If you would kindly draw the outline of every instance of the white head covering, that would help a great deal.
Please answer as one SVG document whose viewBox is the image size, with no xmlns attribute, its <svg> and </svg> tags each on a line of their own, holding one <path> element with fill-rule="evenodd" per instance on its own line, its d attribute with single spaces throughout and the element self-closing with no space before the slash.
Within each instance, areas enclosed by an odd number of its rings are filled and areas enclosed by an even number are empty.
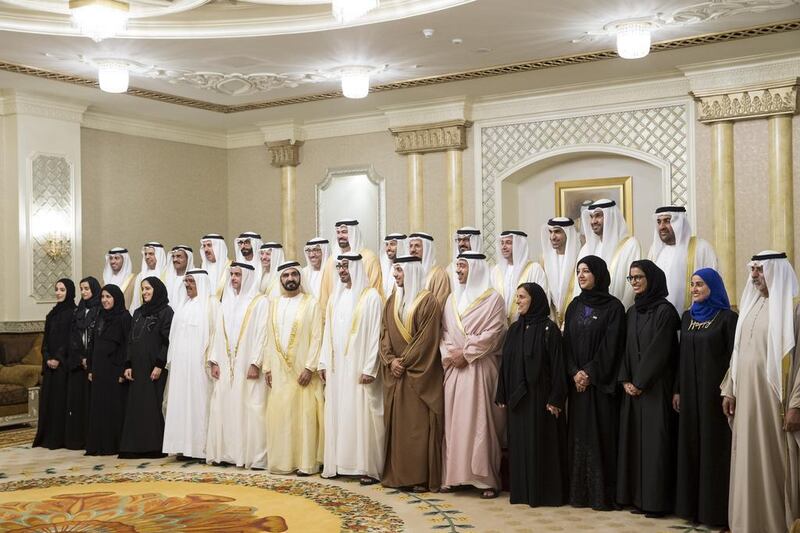
<svg viewBox="0 0 800 533">
<path fill-rule="evenodd" d="M 765 250 L 752 257 L 747 268 L 763 266 L 763 274 L 769 293 L 767 301 L 769 313 L 769 331 L 767 343 L 767 378 L 775 394 L 782 402 L 785 398 L 783 378 L 783 357 L 788 357 L 795 345 L 794 328 L 794 308 L 793 299 L 798 296 L 798 280 L 796 274 L 787 258 L 786 254 L 770 250 Z M 748 314 L 754 307 L 762 293 L 749 281 L 744 290 L 740 304 L 740 313 L 735 334 L 734 346 L 731 357 L 731 374 L 735 395 L 739 349 L 743 325 Z"/>
<path fill-rule="evenodd" d="M 609 264 L 620 241 L 629 234 L 627 225 L 623 215 L 615 201 L 607 199 L 601 199 L 590 204 L 586 210 L 582 212 L 582 226 L 586 239 L 585 246 L 587 250 L 593 250 Z M 602 241 L 591 229 L 590 215 L 597 210 L 602 210 L 604 217 Z M 582 251 L 579 256 L 591 255 Z M 596 248 L 599 242 L 601 244 L 599 250 Z"/>
<path fill-rule="evenodd" d="M 551 299 L 559 310 L 569 289 L 570 282 L 575 279 L 575 269 L 581 244 L 574 222 L 570 219 L 565 217 L 556 217 L 548 220 L 541 230 L 541 242 L 546 276 Z M 563 230 L 566 236 L 565 250 L 563 258 L 563 268 L 559 269 L 559 261 L 557 252 L 550 243 L 550 231 L 557 228 Z"/>
<path fill-rule="evenodd" d="M 162 244 L 154 241 L 145 244 L 141 250 L 142 256 L 141 271 L 137 276 L 134 284 L 132 301 L 129 310 L 132 316 L 134 311 L 142 305 L 141 283 L 145 278 L 153 276 L 164 281 L 167 267 L 167 258 L 165 250 Z M 145 259 L 145 250 L 148 248 L 153 248 L 156 261 L 156 267 L 150 270 Z"/>
<path fill-rule="evenodd" d="M 182 350 L 180 340 L 186 341 L 188 339 L 178 339 L 174 336 L 179 336 L 186 331 L 184 325 L 196 326 L 192 330 L 200 336 L 200 347 L 208 347 L 211 328 L 208 325 L 208 321 L 213 319 L 209 312 L 209 308 L 212 304 L 212 283 L 206 271 L 201 269 L 187 269 L 185 276 L 190 276 L 194 279 L 197 290 L 197 296 L 190 300 L 183 282 L 177 294 L 177 303 L 173 304 L 172 298 L 169 303 L 175 311 L 170 332 L 170 340 L 168 361 L 181 356 L 196 355 L 198 354 L 189 354 Z M 191 345 L 198 346 L 192 342 Z"/>
<path fill-rule="evenodd" d="M 224 318 L 226 334 L 230 342 L 235 343 L 238 336 L 244 319 L 245 309 L 258 294 L 259 281 L 256 277 L 256 272 L 254 267 L 248 262 L 232 262 L 230 268 L 239 267 L 242 272 L 242 278 L 240 290 L 238 295 L 233 288 L 231 281 L 230 269 L 229 268 L 226 287 L 222 299 L 222 309 Z"/>
<path fill-rule="evenodd" d="M 431 270 L 436 264 L 434 241 L 433 237 L 429 234 L 422 232 L 415 232 L 408 235 L 407 248 L 410 248 L 410 244 L 412 240 L 420 240 L 422 244 L 423 255 L 422 256 L 422 265 L 423 275 L 426 276 L 431 272 Z"/>
<path fill-rule="evenodd" d="M 105 263 L 103 273 L 103 284 L 113 284 L 121 287 L 131 274 L 132 272 L 132 265 L 129 253 L 127 249 L 119 247 L 116 247 L 109 250 L 105 256 Z M 121 255 L 123 260 L 120 270 L 115 274 L 110 265 L 110 258 L 114 255 Z"/>
<path fill-rule="evenodd" d="M 665 273 L 669 295 L 667 299 L 681 312 L 683 308 L 687 284 L 691 281 L 687 278 L 688 248 L 692 233 L 691 227 L 686 215 L 686 208 L 679 206 L 666 206 L 657 208 L 654 214 L 654 238 L 648 255 L 649 259 L 656 263 Z M 670 254 L 668 259 L 658 260 L 661 253 L 667 246 L 660 238 L 658 228 L 657 219 L 668 214 L 672 228 L 675 235 L 674 253 Z"/>
<path fill-rule="evenodd" d="M 308 293 L 308 292 L 303 281 L 303 275 L 302 268 L 299 262 L 292 260 L 288 261 L 282 261 L 276 268 L 276 277 L 280 286 L 280 293 L 282 296 L 286 296 L 286 291 L 280 281 L 280 276 L 283 270 L 292 269 L 297 271 L 300 276 L 299 292 L 304 293 Z"/>
<path fill-rule="evenodd" d="M 456 301 L 459 314 L 463 314 L 467 308 L 485 292 L 491 287 L 491 279 L 489 266 L 486 260 L 486 256 L 480 253 L 472 252 L 463 252 L 457 257 L 457 262 L 463 260 L 468 263 L 469 269 L 467 280 L 465 284 L 457 284 L 454 296 L 457 300 Z"/>
<path fill-rule="evenodd" d="M 455 232 L 453 239 L 454 243 L 453 252 L 453 261 L 455 262 L 459 254 L 458 245 L 459 237 L 469 236 L 470 251 L 478 253 L 483 253 L 483 238 L 479 229 L 472 227 L 462 227 Z"/>
<path fill-rule="evenodd" d="M 526 233 L 519 230 L 506 230 L 501 232 L 496 244 L 497 254 L 497 265 L 504 276 L 509 267 L 513 268 L 513 279 L 518 280 L 529 261 L 529 250 L 528 237 Z M 509 237 L 513 237 L 512 252 L 514 262 L 511 266 L 501 252 L 501 241 L 503 237 Z"/>
<path fill-rule="evenodd" d="M 329 240 L 319 237 L 315 237 L 306 242 L 304 249 L 304 253 L 306 261 L 306 266 L 311 267 L 308 253 L 309 249 L 314 247 L 319 246 L 322 253 L 322 257 L 321 261 L 320 270 L 322 270 L 330 254 L 330 245 Z"/>
<path fill-rule="evenodd" d="M 277 277 L 277 272 L 278 266 L 284 262 L 284 251 L 281 244 L 273 241 L 261 244 L 257 252 L 259 265 L 261 260 L 260 253 L 266 251 L 270 251 L 270 266 L 268 271 L 264 272 L 262 267 L 262 273 L 259 282 L 259 288 L 260 292 L 265 293 L 269 288 Z"/>
<path fill-rule="evenodd" d="M 202 256 L 201 268 L 207 272 L 212 284 L 216 287 L 223 273 L 223 270 L 226 266 L 228 258 L 228 249 L 223 237 L 219 234 L 211 233 L 203 236 L 200 241 L 202 250 L 202 245 L 206 242 L 210 242 L 216 261 L 212 264 L 206 257 L 204 252 Z"/>
<path fill-rule="evenodd" d="M 350 252 L 358 255 L 364 246 L 363 239 L 360 231 L 359 222 L 355 219 L 343 219 L 335 222 L 335 228 L 342 226 L 346 226 L 348 230 L 348 240 L 350 247 Z M 337 241 L 336 248 L 338 253 L 337 255 L 345 253 L 338 244 L 338 239 Z"/>
<path fill-rule="evenodd" d="M 425 289 L 424 284 L 424 274 L 422 265 L 422 261 L 418 257 L 409 255 L 402 255 L 395 258 L 394 267 L 398 266 L 402 268 L 404 272 L 404 286 L 395 288 L 398 292 L 395 297 L 396 299 L 394 303 L 396 310 L 402 310 L 401 320 L 406 321 L 409 313 L 412 309 L 412 304 L 420 292 Z"/>
<path fill-rule="evenodd" d="M 353 253 L 347 253 L 337 255 L 337 261 L 348 260 L 348 269 L 351 280 L 351 287 L 350 291 L 346 291 L 346 285 L 340 281 L 336 285 L 334 291 L 334 302 L 338 301 L 343 294 L 349 294 L 353 299 L 353 303 L 357 302 L 364 289 L 368 286 L 368 282 L 361 255 Z"/>
<path fill-rule="evenodd" d="M 207 308 L 207 303 L 208 297 L 212 295 L 211 281 L 206 270 L 188 268 L 179 287 L 176 292 L 175 298 L 170 297 L 170 305 L 177 314 L 178 310 L 189 301 L 189 299 L 185 284 L 185 280 L 186 276 L 190 276 L 194 279 L 197 290 L 197 295 L 194 300 L 202 303 L 203 308 Z"/>
<path fill-rule="evenodd" d="M 172 255 L 179 251 L 184 251 L 187 256 L 187 261 L 186 272 L 194 268 L 193 255 L 193 249 L 187 245 L 177 245 L 171 249 L 167 263 L 167 271 L 165 284 L 168 291 L 168 295 L 170 302 L 178 305 L 177 298 L 183 285 L 183 279 L 185 275 L 178 275 L 172 261 Z"/>
<path fill-rule="evenodd" d="M 248 231 L 240 234 L 235 241 L 235 261 L 241 263 L 249 263 L 258 273 L 258 278 L 260 281 L 260 276 L 262 271 L 259 254 L 258 252 L 262 244 L 261 235 L 257 233 Z M 253 251 L 253 259 L 249 261 L 245 259 L 240 250 L 240 243 L 249 240 L 250 240 Z"/>
<path fill-rule="evenodd" d="M 383 288 L 384 296 L 388 299 L 395 287 L 395 282 L 392 274 L 393 260 L 388 257 L 384 246 L 380 253 L 380 261 L 382 274 Z M 397 247 L 395 257 L 396 258 L 406 254 L 406 247 L 407 235 L 400 233 L 390 233 L 384 237 L 384 242 L 397 241 Z"/>
</svg>

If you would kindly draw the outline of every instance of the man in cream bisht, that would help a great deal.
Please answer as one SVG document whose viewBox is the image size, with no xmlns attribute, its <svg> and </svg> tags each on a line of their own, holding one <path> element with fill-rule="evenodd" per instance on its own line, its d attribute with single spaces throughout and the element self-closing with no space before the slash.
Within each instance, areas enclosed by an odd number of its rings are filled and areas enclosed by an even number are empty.
<svg viewBox="0 0 800 533">
<path fill-rule="evenodd" d="M 215 345 L 220 349 L 220 339 L 215 337 L 215 333 L 221 333 L 221 316 L 218 301 L 212 293 L 210 280 L 206 270 L 188 270 L 183 279 L 184 285 L 175 297 L 176 309 L 171 326 L 167 362 L 169 379 L 166 394 L 166 410 L 163 449 L 164 453 L 181 455 L 187 458 L 205 458 L 205 452 L 211 383 L 207 361 Z"/>
<path fill-rule="evenodd" d="M 446 270 L 449 276 L 451 284 L 451 291 L 458 283 L 455 268 L 456 262 L 459 254 L 464 252 L 471 251 L 479 253 L 483 253 L 483 241 L 481 231 L 476 228 L 467 226 L 458 229 L 453 236 L 452 262 L 448 265 Z"/>
<path fill-rule="evenodd" d="M 249 231 L 240 234 L 235 241 L 235 261 L 249 264 L 253 266 L 257 275 L 256 280 L 256 285 L 258 286 L 261 278 L 262 270 L 260 259 L 258 252 L 262 244 L 261 235 L 255 232 Z"/>
<path fill-rule="evenodd" d="M 339 279 L 327 308 L 319 366 L 320 375 L 325 381 L 325 440 L 323 477 L 342 475 L 360 476 L 362 484 L 370 484 L 379 479 L 383 469 L 384 450 L 383 391 L 381 381 L 377 379 L 380 361 L 378 356 L 381 327 L 382 300 L 378 290 L 368 284 L 362 257 L 354 253 L 338 255 L 335 264 Z"/>
<path fill-rule="evenodd" d="M 127 249 L 120 247 L 116 247 L 109 250 L 105 257 L 105 263 L 103 273 L 103 285 L 110 284 L 117 285 L 121 290 L 125 298 L 125 302 L 129 305 L 132 300 L 134 275 L 132 272 L 132 265 L 129 253 Z"/>
<path fill-rule="evenodd" d="M 653 242 L 647 257 L 665 272 L 669 294 L 667 298 L 681 316 L 692 303 L 689 288 L 689 283 L 693 273 L 702 268 L 717 269 L 717 258 L 711 245 L 706 241 L 692 235 L 691 227 L 684 206 L 666 206 L 655 209 L 655 226 Z"/>
<path fill-rule="evenodd" d="M 423 287 L 433 293 L 440 307 L 443 306 L 451 290 L 450 281 L 446 272 L 440 266 L 436 264 L 435 255 L 434 240 L 432 236 L 426 233 L 418 232 L 409 234 L 407 244 L 408 250 L 408 254 L 422 258 L 423 280 Z"/>
<path fill-rule="evenodd" d="M 306 292 L 312 295 L 315 299 L 319 299 L 323 268 L 330 254 L 330 247 L 328 239 L 316 237 L 306 242 L 304 249 L 304 253 L 306 260 L 306 265 L 302 270 L 302 282 Z"/>
<path fill-rule="evenodd" d="M 406 245 L 407 235 L 400 233 L 390 233 L 384 237 L 384 249 L 380 255 L 380 259 L 384 298 L 388 300 L 395 288 L 395 280 L 393 274 L 393 264 L 396 257 L 406 254 Z"/>
<path fill-rule="evenodd" d="M 606 262 L 611 277 L 610 294 L 619 299 L 626 309 L 633 304 L 634 296 L 633 289 L 626 279 L 629 273 L 629 267 L 632 262 L 641 258 L 641 248 L 639 242 L 629 233 L 627 224 L 620 210 L 615 201 L 606 199 L 596 200 L 582 213 L 582 225 L 586 240 L 578 255 L 579 259 L 589 255 L 595 255 L 602 258 Z M 580 288 L 576 283 L 574 295 L 580 294 Z"/>
<path fill-rule="evenodd" d="M 421 258 L 409 255 L 400 255 L 395 258 L 393 277 L 396 281 L 396 288 L 389 298 L 384 309 L 380 351 L 382 375 L 384 387 L 384 412 L 387 447 L 382 483 L 388 487 L 411 487 L 416 491 L 437 490 L 441 485 L 442 437 L 444 420 L 443 381 L 439 344 L 441 309 L 433 294 L 425 288 Z"/>
<path fill-rule="evenodd" d="M 203 236 L 201 240 L 202 258 L 201 268 L 207 271 L 209 276 L 212 292 L 218 300 L 221 300 L 222 294 L 227 281 L 228 271 L 231 262 L 228 258 L 228 250 L 223 235 L 212 233 Z"/>
<path fill-rule="evenodd" d="M 319 302 L 322 309 L 326 311 L 329 298 L 339 283 L 335 266 L 337 255 L 348 254 L 356 254 L 361 256 L 363 268 L 367 281 L 367 285 L 373 287 L 382 295 L 382 281 L 380 263 L 375 253 L 366 248 L 360 230 L 358 221 L 354 219 L 346 219 L 335 222 L 335 227 L 337 242 L 332 255 L 324 265 L 323 275 L 321 283 Z"/>
<path fill-rule="evenodd" d="M 299 476 L 317 473 L 323 460 L 323 430 L 324 410 L 323 387 L 317 372 L 322 334 L 322 317 L 316 299 L 302 288 L 300 263 L 290 260 L 276 267 L 281 287 L 281 296 L 271 300 L 264 354 L 263 370 L 270 389 L 270 396 L 266 414 L 268 470 L 272 473 L 288 474 L 296 471 Z"/>
<path fill-rule="evenodd" d="M 268 317 L 268 300 L 258 292 L 258 281 L 255 268 L 251 264 L 234 262 L 230 268 L 229 280 L 224 293 L 221 307 L 222 323 L 217 334 L 222 340 L 220 349 L 213 350 L 209 355 L 210 372 L 214 382 L 210 407 L 208 437 L 206 448 L 207 463 L 224 462 L 247 468 L 267 468 L 265 419 L 267 396 L 266 384 L 261 380 L 262 353 Z"/>
<path fill-rule="evenodd" d="M 732 444 L 729 501 L 729 525 L 732 532 L 782 532 L 790 530 L 794 521 L 800 518 L 800 350 L 797 345 L 800 334 L 800 306 L 795 307 L 792 300 L 798 296 L 798 280 L 785 254 L 768 250 L 752 257 L 750 264 L 750 280 L 742 296 L 729 371 L 722 383 L 723 409 L 732 427 Z"/>
<path fill-rule="evenodd" d="M 528 282 L 537 283 L 548 293 L 548 283 L 545 272 L 539 263 L 531 260 L 527 233 L 517 230 L 506 230 L 501 233 L 497 245 L 497 263 L 491 273 L 491 282 L 496 291 L 504 298 L 507 318 L 510 323 L 517 319 L 516 289 L 520 284 Z"/>
<path fill-rule="evenodd" d="M 132 316 L 137 308 L 141 306 L 143 302 L 141 294 L 141 283 L 145 278 L 153 276 L 158 278 L 162 281 L 166 280 L 167 258 L 163 245 L 157 242 L 147 242 L 142 249 L 142 257 L 141 270 L 135 280 L 133 288 L 133 298 L 129 309 Z"/>
<path fill-rule="evenodd" d="M 561 327 L 563 324 L 565 311 L 572 299 L 576 282 L 576 265 L 581 244 L 573 221 L 565 217 L 550 218 L 547 223 L 542 226 L 541 235 L 542 252 L 544 261 L 544 268 L 548 283 L 549 295 L 556 318 L 555 322 Z"/>
<path fill-rule="evenodd" d="M 280 264 L 284 262 L 284 251 L 282 245 L 276 242 L 266 242 L 261 245 L 259 251 L 259 257 L 262 270 L 259 287 L 259 292 L 266 295 L 269 298 L 275 298 L 281 296 L 279 277 L 277 273 L 277 269 Z"/>
<path fill-rule="evenodd" d="M 167 271 L 165 284 L 168 292 L 168 297 L 171 307 L 176 311 L 176 305 L 180 304 L 178 296 L 183 289 L 184 284 L 183 282 L 186 271 L 194 268 L 193 252 L 192 248 L 186 245 L 177 245 L 171 249 L 167 266 Z"/>
<path fill-rule="evenodd" d="M 502 296 L 491 287 L 489 269 L 484 254 L 465 252 L 459 255 L 456 266 L 459 283 L 445 305 L 440 350 L 444 369 L 445 433 L 443 448 L 443 488 L 461 485 L 471 485 L 482 490 L 482 498 L 494 498 L 500 490 L 501 441 L 505 427 L 505 414 L 494 404 L 502 348 L 507 326 L 506 309 Z"/>
</svg>

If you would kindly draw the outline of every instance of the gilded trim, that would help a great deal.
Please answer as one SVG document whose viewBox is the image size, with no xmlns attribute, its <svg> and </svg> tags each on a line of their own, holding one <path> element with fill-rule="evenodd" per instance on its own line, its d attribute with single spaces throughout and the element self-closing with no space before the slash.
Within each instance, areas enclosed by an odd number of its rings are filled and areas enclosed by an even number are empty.
<svg viewBox="0 0 800 533">
<path fill-rule="evenodd" d="M 40 321 L 6 321 L 4 322 L 0 321 L 0 334 L 5 333 L 39 333 L 44 331 L 44 320 Z"/>
<path fill-rule="evenodd" d="M 616 58 L 618 54 L 613 50 L 608 49 L 599 51 L 495 66 L 485 68 L 401 81 L 379 85 L 369 88 L 372 93 L 426 86 L 526 72 Z M 341 91 L 337 91 L 266 101 L 235 105 L 226 105 L 174 95 L 152 90 L 130 87 L 126 94 L 157 101 L 225 114 L 235 113 L 338 98 L 342 97 Z M 652 43 L 651 53 L 783 33 L 800 30 L 800 19 L 771 24 Z M 99 88 L 98 82 L 93 79 L 27 66 L 0 61 L 0 71 L 26 75 L 89 87 Z"/>
</svg>

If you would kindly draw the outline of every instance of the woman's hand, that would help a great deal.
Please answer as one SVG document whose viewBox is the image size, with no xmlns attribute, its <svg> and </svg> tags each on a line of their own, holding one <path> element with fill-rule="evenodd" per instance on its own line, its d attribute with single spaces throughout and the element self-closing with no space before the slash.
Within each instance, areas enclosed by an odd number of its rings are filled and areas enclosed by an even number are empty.
<svg viewBox="0 0 800 533">
<path fill-rule="evenodd" d="M 546 404 L 546 410 L 555 417 L 558 418 L 561 412 L 561 409 L 550 404 Z"/>
<path fill-rule="evenodd" d="M 162 369 L 158 367 L 154 367 L 151 373 L 150 377 L 151 381 L 156 381 L 159 379 L 162 372 Z"/>
<path fill-rule="evenodd" d="M 126 368 L 124 371 L 124 378 L 129 381 L 134 381 L 131 368 Z"/>
</svg>

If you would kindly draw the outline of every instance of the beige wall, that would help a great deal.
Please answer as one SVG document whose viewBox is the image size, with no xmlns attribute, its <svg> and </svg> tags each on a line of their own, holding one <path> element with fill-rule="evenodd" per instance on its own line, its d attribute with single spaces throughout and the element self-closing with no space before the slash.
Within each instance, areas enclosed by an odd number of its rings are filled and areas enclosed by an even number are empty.
<svg viewBox="0 0 800 533">
<path fill-rule="evenodd" d="M 736 190 L 735 198 L 736 234 L 736 250 L 738 299 L 746 283 L 746 263 L 752 255 L 762 250 L 771 248 L 770 239 L 769 183 L 768 168 L 768 119 L 737 121 L 734 125 L 734 167 Z M 713 242 L 713 205 L 711 197 L 711 166 L 710 153 L 711 143 L 710 126 L 698 124 L 696 131 L 696 202 L 698 234 Z M 800 117 L 796 116 L 792 120 L 793 138 L 793 177 L 795 214 L 794 221 L 795 249 L 794 266 L 800 265 L 800 217 L 796 214 L 800 205 Z"/>
<path fill-rule="evenodd" d="M 386 195 L 386 231 L 409 232 L 407 211 L 406 158 L 395 153 L 393 140 L 389 131 L 333 138 L 309 140 L 301 148 L 300 157 L 301 163 L 297 168 L 297 195 L 296 216 L 298 249 L 294 254 L 302 258 L 301 244 L 317 234 L 316 223 L 315 186 L 324 180 L 328 169 L 372 165 L 377 173 L 384 178 Z M 270 166 L 270 159 L 265 146 L 228 150 L 228 226 L 232 235 L 247 230 L 260 231 L 265 240 L 280 240 L 281 170 Z M 425 228 L 417 228 L 431 233 L 439 245 L 438 250 L 439 263 L 447 263 L 447 223 L 445 169 L 444 153 L 424 155 Z M 463 153 L 464 167 L 464 224 L 474 224 L 474 205 L 472 149 Z"/>
<path fill-rule="evenodd" d="M 199 265 L 199 239 L 206 232 L 227 232 L 227 217 L 226 150 L 113 133 L 83 128 L 81 132 L 82 194 L 82 226 L 84 275 L 93 275 L 101 279 L 104 253 L 112 246 L 126 246 L 131 252 L 135 271 L 139 270 L 141 255 L 139 251 L 142 244 L 150 240 L 160 241 L 168 249 L 177 244 L 189 244 L 195 251 L 195 262 Z"/>
</svg>

